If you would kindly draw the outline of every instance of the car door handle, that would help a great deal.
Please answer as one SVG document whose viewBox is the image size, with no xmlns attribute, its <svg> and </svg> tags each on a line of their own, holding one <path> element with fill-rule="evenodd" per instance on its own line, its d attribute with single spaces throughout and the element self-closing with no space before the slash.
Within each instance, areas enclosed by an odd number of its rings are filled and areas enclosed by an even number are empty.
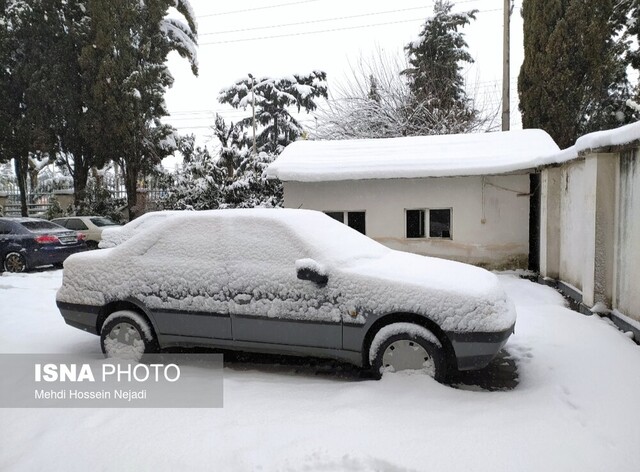
<svg viewBox="0 0 640 472">
<path fill-rule="evenodd" d="M 237 304 L 241 305 L 245 305 L 251 302 L 251 301 L 253 297 L 249 294 L 245 293 L 241 293 L 237 295 L 233 299 Z"/>
</svg>

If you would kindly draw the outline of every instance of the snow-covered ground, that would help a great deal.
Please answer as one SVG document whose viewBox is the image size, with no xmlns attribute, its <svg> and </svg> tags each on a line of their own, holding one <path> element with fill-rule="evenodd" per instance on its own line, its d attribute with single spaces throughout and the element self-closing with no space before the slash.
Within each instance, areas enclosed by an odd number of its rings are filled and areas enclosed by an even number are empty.
<svg viewBox="0 0 640 472">
<path fill-rule="evenodd" d="M 97 409 L 0 409 L 0 470 L 149 470 L 420 471 L 424 470 L 537 471 L 640 471 L 640 348 L 601 318 L 580 316 L 564 307 L 563 299 L 552 289 L 507 275 L 499 277 L 518 308 L 518 325 L 507 347 L 517 363 L 520 383 L 514 390 L 493 392 L 463 390 L 441 385 L 424 376 L 391 374 L 379 381 L 359 381 L 357 376 L 317 370 L 292 361 L 277 365 L 252 361 L 229 363 L 224 370 L 224 408 L 207 410 Z M 98 338 L 65 325 L 55 306 L 55 291 L 61 283 L 61 271 L 44 271 L 27 274 L 3 274 L 0 278 L 0 351 L 14 353 L 97 353 L 99 348 Z"/>
</svg>

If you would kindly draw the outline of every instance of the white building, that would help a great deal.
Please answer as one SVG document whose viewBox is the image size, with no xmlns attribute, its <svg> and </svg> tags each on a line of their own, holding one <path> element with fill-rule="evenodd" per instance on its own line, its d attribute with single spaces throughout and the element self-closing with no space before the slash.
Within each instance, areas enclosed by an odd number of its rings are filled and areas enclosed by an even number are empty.
<svg viewBox="0 0 640 472">
<path fill-rule="evenodd" d="M 634 331 L 640 340 L 640 122 L 613 130 L 595 133 L 580 138 L 572 148 L 549 156 L 545 160 L 549 165 L 542 169 L 541 176 L 540 275 L 549 283 L 555 285 L 579 304 L 581 311 L 611 312 L 612 319 L 624 329 Z"/>
<path fill-rule="evenodd" d="M 541 157 L 559 152 L 559 148 L 545 132 L 539 129 L 492 133 L 339 141 L 298 141 L 288 146 L 281 155 L 267 170 L 267 175 L 284 181 L 284 207 L 320 210 L 392 248 L 427 255 L 443 257 L 492 268 L 526 267 L 529 253 L 529 236 L 530 174 L 539 163 Z"/>
</svg>

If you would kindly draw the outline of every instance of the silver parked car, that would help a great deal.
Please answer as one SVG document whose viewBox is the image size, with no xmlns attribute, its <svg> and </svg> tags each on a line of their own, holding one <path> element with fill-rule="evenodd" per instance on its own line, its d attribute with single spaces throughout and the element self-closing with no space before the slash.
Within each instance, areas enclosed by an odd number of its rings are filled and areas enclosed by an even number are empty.
<svg viewBox="0 0 640 472">
<path fill-rule="evenodd" d="M 108 356 L 128 352 L 135 356 L 172 346 L 208 346 L 218 348 L 335 358 L 379 372 L 387 370 L 419 369 L 441 380 L 449 369 L 477 369 L 486 366 L 503 346 L 514 329 L 515 311 L 494 274 L 473 266 L 391 250 L 319 212 L 305 210 L 253 209 L 193 212 L 172 216 L 112 249 L 72 256 L 65 265 L 63 284 L 56 295 L 58 306 L 67 324 L 101 336 L 102 349 Z"/>
<path fill-rule="evenodd" d="M 102 233 L 108 228 L 120 228 L 119 224 L 114 222 L 108 218 L 100 216 L 72 216 L 53 219 L 52 222 L 60 225 L 68 229 L 82 232 L 86 237 L 86 241 L 88 249 L 96 249 L 102 238 Z"/>
</svg>

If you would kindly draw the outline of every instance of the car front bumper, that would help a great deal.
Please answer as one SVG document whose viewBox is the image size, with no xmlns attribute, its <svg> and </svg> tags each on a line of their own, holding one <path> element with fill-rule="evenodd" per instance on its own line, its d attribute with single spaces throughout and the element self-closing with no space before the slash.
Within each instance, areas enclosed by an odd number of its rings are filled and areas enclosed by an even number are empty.
<svg viewBox="0 0 640 472">
<path fill-rule="evenodd" d="M 454 350 L 457 361 L 458 370 L 475 370 L 485 368 L 502 348 L 505 345 L 511 334 L 515 333 L 515 324 L 503 331 L 495 332 L 480 332 L 460 333 L 450 332 L 446 333 L 450 340 Z"/>
</svg>

